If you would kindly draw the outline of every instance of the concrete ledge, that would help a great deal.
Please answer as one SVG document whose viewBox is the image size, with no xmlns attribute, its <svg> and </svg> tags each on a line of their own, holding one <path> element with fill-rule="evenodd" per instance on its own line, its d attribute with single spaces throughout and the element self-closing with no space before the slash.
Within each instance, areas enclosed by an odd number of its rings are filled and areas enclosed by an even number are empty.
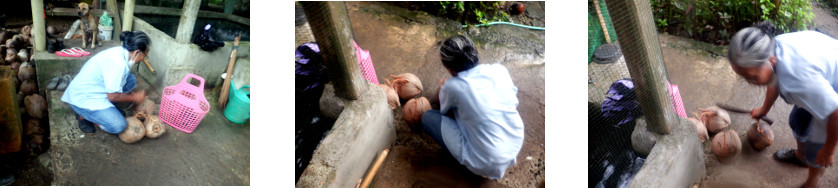
<svg viewBox="0 0 838 188">
<path fill-rule="evenodd" d="M 701 143 L 695 135 L 694 129 L 688 121 L 688 120 L 679 116 L 680 125 L 672 126 L 670 134 L 662 136 L 655 145 L 642 168 L 634 178 L 631 183 L 631 188 L 662 187 L 690 187 L 706 174 L 705 159 Z"/>
<path fill-rule="evenodd" d="M 390 147 L 395 140 L 394 116 L 381 89 L 368 82 L 363 82 L 368 85 L 358 100 L 347 102 L 345 108 L 335 123 L 329 134 L 324 138 L 314 154 L 309 165 L 300 177 L 296 187 L 354 187 L 359 179 L 363 177 L 377 155 L 385 148 Z"/>
<path fill-rule="evenodd" d="M 139 5 L 135 5 L 134 14 L 148 14 L 159 15 L 176 16 L 180 17 L 182 13 L 182 9 L 165 7 L 160 7 Z M 250 20 L 251 19 L 231 14 L 226 14 L 222 12 L 207 11 L 203 10 L 199 10 L 198 15 L 199 18 L 225 19 L 236 23 L 245 25 L 250 27 Z M 120 12 L 122 12 L 124 7 L 124 3 L 120 2 L 118 7 L 120 8 Z"/>
</svg>

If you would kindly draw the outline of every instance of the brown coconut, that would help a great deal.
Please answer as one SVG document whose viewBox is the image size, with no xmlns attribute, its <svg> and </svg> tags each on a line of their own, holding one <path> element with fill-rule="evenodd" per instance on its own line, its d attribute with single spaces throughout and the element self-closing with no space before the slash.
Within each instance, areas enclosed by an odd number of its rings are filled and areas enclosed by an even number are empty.
<svg viewBox="0 0 838 188">
<path fill-rule="evenodd" d="M 401 99 L 405 99 L 406 100 L 411 99 L 418 95 L 422 92 L 423 88 L 422 84 L 419 78 L 415 75 L 411 73 L 403 73 L 396 76 L 390 75 L 393 79 L 392 81 L 392 85 L 394 89 Z"/>
<path fill-rule="evenodd" d="M 21 34 L 24 36 L 31 36 L 31 32 L 32 28 L 30 25 L 26 25 L 21 28 Z"/>
<path fill-rule="evenodd" d="M 24 133 L 29 136 L 38 135 L 45 133 L 45 132 L 41 126 L 40 120 L 36 119 L 29 119 L 25 127 Z"/>
<path fill-rule="evenodd" d="M 46 102 L 44 98 L 38 94 L 33 94 L 26 97 L 24 102 L 25 104 L 25 108 L 27 113 L 30 117 L 40 119 L 44 117 L 45 111 L 47 107 Z"/>
<path fill-rule="evenodd" d="M 14 39 L 16 38 L 7 38 L 5 42 L 5 46 L 9 49 L 14 49 L 18 48 L 18 42 Z"/>
<path fill-rule="evenodd" d="M 138 118 L 134 117 L 125 117 L 127 125 L 124 131 L 123 132 L 119 134 L 119 138 L 124 142 L 129 144 L 134 143 L 140 140 L 146 135 L 146 131 L 145 127 L 141 121 Z"/>
<path fill-rule="evenodd" d="M 688 118 L 689 121 L 692 122 L 695 127 L 697 134 L 697 135 L 699 139 L 702 143 L 708 140 L 709 139 L 709 135 L 707 130 L 706 127 L 703 122 L 698 119 L 699 117 L 700 116 L 695 113 L 693 113 L 695 117 L 696 118 Z"/>
<path fill-rule="evenodd" d="M 44 139 L 42 135 L 31 135 L 26 145 L 26 149 L 29 151 L 29 155 L 34 157 L 44 152 L 43 143 L 44 143 Z"/>
<path fill-rule="evenodd" d="M 760 151 L 766 148 L 772 144 L 774 137 L 773 133 L 768 124 L 757 122 L 752 125 L 749 130 L 747 135 L 747 139 L 749 143 L 756 151 Z"/>
<path fill-rule="evenodd" d="M 395 91 L 390 85 L 389 87 L 389 80 L 384 80 L 388 82 L 388 85 L 382 84 L 377 84 L 384 92 L 391 109 L 396 109 L 396 108 L 401 106 L 398 95 Z"/>
<path fill-rule="evenodd" d="M 145 118 L 145 120 L 144 124 L 146 132 L 145 136 L 149 138 L 156 138 L 165 133 L 166 131 L 166 126 L 160 120 L 158 116 L 154 115 L 150 115 Z"/>
<path fill-rule="evenodd" d="M 704 124 L 707 128 L 708 132 L 712 133 L 716 133 L 728 127 L 730 123 L 730 117 L 726 111 L 716 106 L 713 106 L 705 109 L 699 108 L 701 115 L 700 120 L 702 120 Z"/>
<path fill-rule="evenodd" d="M 402 110 L 402 116 L 405 121 L 410 127 L 414 127 L 417 123 L 421 122 L 422 115 L 428 110 L 432 110 L 430 104 L 427 98 L 423 97 L 419 97 L 421 98 L 412 99 L 407 102 L 404 106 Z"/>
<path fill-rule="evenodd" d="M 134 108 L 134 113 L 142 120 L 143 120 L 148 116 L 153 115 L 155 108 L 156 107 L 154 102 L 147 98 L 146 97 L 143 101 Z"/>
<path fill-rule="evenodd" d="M 741 150 L 741 141 L 737 133 L 733 130 L 726 131 L 722 131 L 715 135 L 712 141 L 711 149 L 713 154 L 722 159 L 734 156 Z"/>
<path fill-rule="evenodd" d="M 30 57 L 29 50 L 27 49 L 22 49 L 15 55 L 17 55 L 19 60 L 24 62 L 29 61 Z"/>
<path fill-rule="evenodd" d="M 17 75 L 19 80 L 21 80 L 21 81 L 33 79 L 35 76 L 35 68 L 28 62 L 23 62 L 18 69 L 18 73 Z"/>
<path fill-rule="evenodd" d="M 38 90 L 37 86 L 35 82 L 36 81 L 29 79 L 31 80 L 25 80 L 21 83 L 20 87 L 20 91 L 26 96 L 33 94 L 35 94 Z"/>
<path fill-rule="evenodd" d="M 17 55 L 15 55 L 19 52 L 16 49 L 12 48 L 7 48 L 6 51 L 6 55 L 4 60 L 7 62 L 18 62 L 19 59 Z"/>
</svg>

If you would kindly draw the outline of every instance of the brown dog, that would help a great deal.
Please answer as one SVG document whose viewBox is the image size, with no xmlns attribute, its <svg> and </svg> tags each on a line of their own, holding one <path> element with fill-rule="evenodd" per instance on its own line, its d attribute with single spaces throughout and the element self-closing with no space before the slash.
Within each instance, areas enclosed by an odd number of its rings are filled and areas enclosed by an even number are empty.
<svg viewBox="0 0 838 188">
<path fill-rule="evenodd" d="M 88 4 L 82 2 L 77 5 L 78 11 L 78 15 L 81 21 L 80 27 L 82 35 L 82 48 L 87 48 L 87 42 L 90 41 L 90 48 L 95 48 L 97 43 L 101 41 L 98 38 L 98 19 L 93 14 Z"/>
</svg>

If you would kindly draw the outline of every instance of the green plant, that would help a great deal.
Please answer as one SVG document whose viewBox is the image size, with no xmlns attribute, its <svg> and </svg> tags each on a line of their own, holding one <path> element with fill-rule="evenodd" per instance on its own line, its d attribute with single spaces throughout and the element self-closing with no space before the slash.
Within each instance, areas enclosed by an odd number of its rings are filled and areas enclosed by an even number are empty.
<svg viewBox="0 0 838 188">
<path fill-rule="evenodd" d="M 667 20 L 665 19 L 656 19 L 657 25 L 658 28 L 662 28 L 668 26 Z"/>
<path fill-rule="evenodd" d="M 504 3 L 503 1 L 485 2 L 478 2 L 448 1 L 443 1 L 439 2 L 438 1 L 439 9 L 438 13 L 446 16 L 450 18 L 454 18 L 465 24 L 470 24 L 479 23 L 483 24 L 495 21 L 505 21 L 509 20 L 509 15 L 502 11 L 501 7 Z"/>
<path fill-rule="evenodd" d="M 810 0 L 650 0 L 654 17 L 660 30 L 664 31 L 661 21 L 666 21 L 667 28 L 673 29 L 676 35 L 682 35 L 710 42 L 724 41 L 728 40 L 730 33 L 734 33 L 740 29 L 761 21 L 770 21 L 775 24 L 779 31 L 786 32 L 798 30 L 805 30 L 812 21 L 813 15 Z M 774 5 L 779 2 L 779 6 Z"/>
</svg>

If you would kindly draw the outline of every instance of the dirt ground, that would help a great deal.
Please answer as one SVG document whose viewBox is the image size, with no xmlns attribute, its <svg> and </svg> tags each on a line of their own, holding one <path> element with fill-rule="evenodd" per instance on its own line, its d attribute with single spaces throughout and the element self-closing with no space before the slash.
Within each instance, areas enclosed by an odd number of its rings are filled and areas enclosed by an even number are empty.
<svg viewBox="0 0 838 188">
<path fill-rule="evenodd" d="M 499 180 L 491 180 L 472 174 L 464 167 L 458 164 L 455 159 L 446 153 L 427 135 L 418 130 L 412 130 L 401 120 L 401 108 L 395 110 L 397 140 L 390 153 L 376 176 L 373 187 L 535 187 L 543 184 L 545 167 L 544 150 L 544 32 L 506 26 L 465 29 L 460 29 L 456 22 L 430 16 L 424 12 L 410 11 L 381 3 L 361 2 L 346 2 L 356 41 L 361 48 L 370 51 L 380 83 L 389 76 L 407 72 L 415 73 L 422 81 L 424 89 L 421 95 L 432 101 L 439 101 L 433 96 L 440 78 L 450 77 L 439 61 L 437 42 L 457 33 L 467 34 L 473 38 L 478 45 L 481 63 L 500 63 L 508 68 L 514 82 L 518 88 L 519 111 L 524 121 L 526 134 L 523 148 L 519 154 L 516 165 L 507 170 L 506 176 Z M 298 27 L 297 43 L 310 38 L 298 36 L 306 30 L 304 24 Z M 434 109 L 438 109 L 438 104 L 433 104 Z"/>
<path fill-rule="evenodd" d="M 712 106 L 719 102 L 742 108 L 749 109 L 760 106 L 764 97 L 764 88 L 750 85 L 733 73 L 726 57 L 716 55 L 718 50 L 725 47 L 712 46 L 692 40 L 664 34 L 660 34 L 660 39 L 670 81 L 679 86 L 687 113 L 696 112 L 696 108 Z M 730 129 L 735 130 L 742 141 L 742 150 L 737 156 L 729 160 L 720 161 L 711 153 L 709 141 L 704 143 L 707 172 L 706 176 L 702 178 L 700 187 L 798 187 L 804 182 L 807 175 L 807 170 L 793 165 L 778 163 L 772 158 L 772 154 L 780 149 L 796 147 L 791 131 L 788 125 L 788 114 L 791 109 L 791 105 L 778 100 L 769 112 L 768 117 L 773 118 L 775 122 L 771 129 L 775 135 L 774 143 L 763 151 L 756 151 L 749 146 L 746 140 L 746 133 L 749 127 L 754 121 L 746 114 L 730 114 L 731 120 Z M 820 182 L 820 187 L 833 187 L 838 186 L 838 169 L 829 168 Z"/>
</svg>

